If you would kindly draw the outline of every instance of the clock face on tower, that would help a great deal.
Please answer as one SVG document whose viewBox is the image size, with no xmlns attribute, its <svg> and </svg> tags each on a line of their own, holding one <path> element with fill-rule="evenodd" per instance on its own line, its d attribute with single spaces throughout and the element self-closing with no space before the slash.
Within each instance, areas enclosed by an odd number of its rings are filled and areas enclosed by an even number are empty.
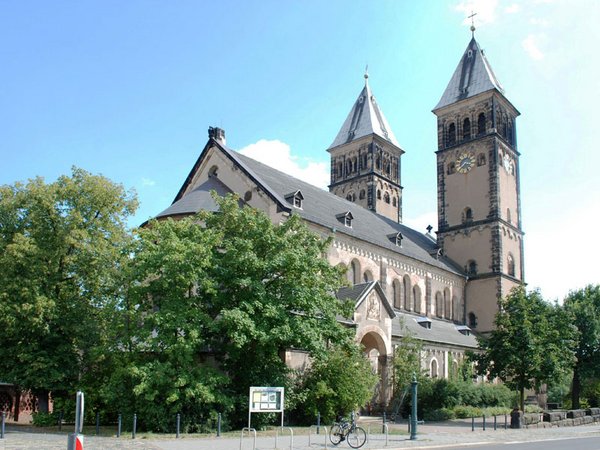
<svg viewBox="0 0 600 450">
<path fill-rule="evenodd" d="M 467 152 L 463 152 L 458 158 L 456 163 L 457 167 L 457 171 L 461 173 L 466 173 L 471 170 L 474 166 L 475 162 L 475 158 L 473 154 Z"/>
</svg>

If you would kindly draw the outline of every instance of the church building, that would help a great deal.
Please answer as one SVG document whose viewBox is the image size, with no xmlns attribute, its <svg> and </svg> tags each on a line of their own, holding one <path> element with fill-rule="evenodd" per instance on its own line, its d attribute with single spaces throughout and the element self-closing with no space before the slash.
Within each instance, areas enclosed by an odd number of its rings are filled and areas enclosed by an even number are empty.
<svg viewBox="0 0 600 450">
<path fill-rule="evenodd" d="M 437 117 L 438 146 L 435 151 L 437 174 L 438 228 L 435 236 L 429 231 L 425 234 L 403 225 L 401 170 L 401 159 L 404 152 L 370 89 L 368 77 L 341 128 L 327 149 L 331 163 L 329 193 L 227 148 L 224 130 L 209 127 L 209 139 L 171 205 L 156 218 L 180 217 L 206 210 L 217 210 L 209 191 L 224 195 L 234 191 L 245 204 L 266 212 L 274 223 L 280 223 L 292 214 L 298 214 L 314 233 L 334 239 L 327 256 L 332 265 L 345 264 L 350 285 L 340 290 L 337 297 L 353 299 L 356 311 L 348 321 L 381 379 L 374 403 L 387 403 L 391 397 L 391 359 L 403 336 L 409 334 L 423 342 L 423 368 L 433 377 L 448 377 L 457 371 L 466 350 L 478 347 L 473 332 L 484 334 L 492 329 L 498 299 L 524 281 L 519 176 L 519 156 L 516 139 L 516 117 L 520 114 L 506 96 L 478 42 L 473 37 L 433 112 Z M 299 367 L 306 363 L 300 353 L 290 351 L 286 356 L 288 365 Z"/>
</svg>

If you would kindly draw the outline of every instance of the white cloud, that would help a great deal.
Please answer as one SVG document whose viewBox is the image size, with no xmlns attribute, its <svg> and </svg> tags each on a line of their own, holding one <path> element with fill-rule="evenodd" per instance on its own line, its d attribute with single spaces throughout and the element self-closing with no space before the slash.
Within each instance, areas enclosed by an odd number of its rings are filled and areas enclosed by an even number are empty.
<svg viewBox="0 0 600 450">
<path fill-rule="evenodd" d="M 142 177 L 141 182 L 142 187 L 153 186 L 156 184 L 154 180 L 148 178 Z"/>
<path fill-rule="evenodd" d="M 544 58 L 544 54 L 539 47 L 539 37 L 530 33 L 522 42 L 522 46 L 526 52 L 532 59 L 536 60 L 540 60 Z"/>
<path fill-rule="evenodd" d="M 428 212 L 413 218 L 404 218 L 403 224 L 413 229 L 422 233 L 426 233 L 427 226 L 432 225 L 433 229 L 431 234 L 435 237 L 435 232 L 437 229 L 438 221 L 436 212 Z"/>
<path fill-rule="evenodd" d="M 461 12 L 466 16 L 462 23 L 465 25 L 471 25 L 471 19 L 467 17 L 476 12 L 475 21 L 475 26 L 482 24 L 491 23 L 495 21 L 496 15 L 496 11 L 498 4 L 498 0 L 465 0 L 455 5 L 454 9 Z"/>
<path fill-rule="evenodd" d="M 517 13 L 517 12 L 521 11 L 521 8 L 519 4 L 518 4 L 515 3 L 508 6 L 504 9 L 505 12 L 509 14 Z"/>
<path fill-rule="evenodd" d="M 262 139 L 257 142 L 242 148 L 239 152 L 244 155 L 248 156 L 267 165 L 318 187 L 325 189 L 329 183 L 330 176 L 329 163 L 301 159 L 296 156 L 292 155 L 291 150 L 289 145 L 278 140 L 268 140 Z"/>
<path fill-rule="evenodd" d="M 600 211 L 596 206 L 597 199 L 591 197 L 589 202 L 584 202 L 575 208 L 562 210 L 558 220 L 550 222 L 547 217 L 531 223 L 524 243 L 525 249 L 525 277 L 529 288 L 540 288 L 545 299 L 550 300 L 558 299 L 562 301 L 569 291 L 580 289 L 589 284 L 600 284 L 600 276 L 597 269 L 597 260 L 600 247 L 588 233 L 584 232 L 584 228 L 591 230 L 594 224 L 600 220 Z"/>
<path fill-rule="evenodd" d="M 548 27 L 550 23 L 547 19 L 539 18 L 534 18 L 531 18 L 529 22 L 533 25 L 545 27 Z"/>
</svg>

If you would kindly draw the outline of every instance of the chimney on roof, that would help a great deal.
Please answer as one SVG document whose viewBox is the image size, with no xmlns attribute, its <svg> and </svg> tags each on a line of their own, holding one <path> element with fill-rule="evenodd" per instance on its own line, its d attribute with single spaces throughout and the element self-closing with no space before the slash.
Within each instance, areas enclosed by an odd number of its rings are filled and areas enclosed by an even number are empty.
<svg viewBox="0 0 600 450">
<path fill-rule="evenodd" d="M 208 132 L 208 134 L 209 138 L 213 138 L 221 144 L 226 145 L 225 131 L 223 129 L 216 127 L 209 127 Z"/>
</svg>

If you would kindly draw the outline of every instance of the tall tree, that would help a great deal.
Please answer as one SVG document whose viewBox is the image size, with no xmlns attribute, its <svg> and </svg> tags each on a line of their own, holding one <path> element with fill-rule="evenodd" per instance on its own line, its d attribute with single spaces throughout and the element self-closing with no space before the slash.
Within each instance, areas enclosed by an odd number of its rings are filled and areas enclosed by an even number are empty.
<svg viewBox="0 0 600 450">
<path fill-rule="evenodd" d="M 338 323 L 338 315 L 351 316 L 352 305 L 339 302 L 333 294 L 342 284 L 342 273 L 327 262 L 326 255 L 330 242 L 310 232 L 299 218 L 293 215 L 281 224 L 273 224 L 267 214 L 249 207 L 240 207 L 238 197 L 217 198 L 219 213 L 201 212 L 196 216 L 180 220 L 153 221 L 141 231 L 133 255 L 132 287 L 128 298 L 131 323 L 143 324 L 141 328 L 130 327 L 125 344 L 118 347 L 131 349 L 128 376 L 137 402 L 146 401 L 158 408 L 168 405 L 173 411 L 186 408 L 199 414 L 227 397 L 231 403 L 221 408 L 230 408 L 236 415 L 233 420 L 243 420 L 246 416 L 248 388 L 254 385 L 288 386 L 290 371 L 281 355 L 288 349 L 301 349 L 316 358 L 324 354 L 330 344 L 356 350 L 351 331 Z M 227 377 L 219 383 L 212 383 L 216 374 L 212 371 L 210 380 L 199 370 L 212 360 Z M 166 387 L 170 380 L 178 381 L 168 389 L 157 388 L 161 384 Z M 150 427 L 161 426 L 153 422 Z"/>
<path fill-rule="evenodd" d="M 573 373 L 571 394 L 572 408 L 580 408 L 582 380 L 600 376 L 600 285 L 589 285 L 583 289 L 575 291 L 569 293 L 564 302 L 565 309 L 573 315 L 575 325 L 579 332 L 576 343 L 575 354 L 576 358 L 573 368 Z"/>
<path fill-rule="evenodd" d="M 73 390 L 82 375 L 94 363 L 95 347 L 102 337 L 102 327 L 108 317 L 105 307 L 116 303 L 121 282 L 120 273 L 130 235 L 126 228 L 126 220 L 137 208 L 135 196 L 104 177 L 91 174 L 81 169 L 73 168 L 71 176 L 64 176 L 47 185 L 42 178 L 0 187 L 0 328 L 2 332 L 2 344 L 0 348 L 0 380 L 38 393 L 41 411 L 46 408 L 48 391 Z"/>
<path fill-rule="evenodd" d="M 570 368 L 573 360 L 573 341 L 576 332 L 567 314 L 559 306 L 546 303 L 538 291 L 526 292 L 525 287 L 518 287 L 513 289 L 507 297 L 499 301 L 499 311 L 495 318 L 495 328 L 487 338 L 478 338 L 481 352 L 472 356 L 477 363 L 477 371 L 492 378 L 498 377 L 511 388 L 518 391 L 520 408 L 524 409 L 525 389 L 539 388 L 541 384 L 553 380 L 561 373 Z"/>
</svg>

